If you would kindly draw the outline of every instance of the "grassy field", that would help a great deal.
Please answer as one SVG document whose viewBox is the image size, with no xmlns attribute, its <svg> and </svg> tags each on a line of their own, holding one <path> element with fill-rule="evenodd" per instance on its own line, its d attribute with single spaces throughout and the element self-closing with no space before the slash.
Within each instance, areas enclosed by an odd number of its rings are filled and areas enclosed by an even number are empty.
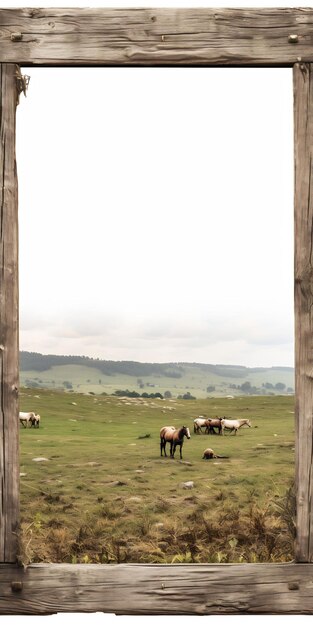
<svg viewBox="0 0 313 626">
<path fill-rule="evenodd" d="M 294 472 L 294 399 L 288 396 L 262 397 L 213 398 L 194 401 L 126 399 L 42 390 L 23 389 L 21 393 L 20 410 L 33 410 L 41 414 L 40 429 L 20 429 L 21 468 L 21 561 L 26 562 L 152 562 L 157 563 L 190 562 L 286 561 L 292 559 L 294 500 L 291 488 Z M 252 428 L 242 428 L 237 435 L 213 436 L 193 434 L 193 418 L 204 414 L 208 416 L 246 417 L 251 419 Z M 179 461 L 178 451 L 176 460 L 160 458 L 159 431 L 162 425 L 180 426 L 189 425 L 192 435 L 183 445 L 183 462 Z M 230 459 L 202 460 L 203 449 L 210 446 L 217 454 L 226 455 Z M 182 484 L 188 481 L 194 482 L 193 488 L 187 489 Z"/>
</svg>

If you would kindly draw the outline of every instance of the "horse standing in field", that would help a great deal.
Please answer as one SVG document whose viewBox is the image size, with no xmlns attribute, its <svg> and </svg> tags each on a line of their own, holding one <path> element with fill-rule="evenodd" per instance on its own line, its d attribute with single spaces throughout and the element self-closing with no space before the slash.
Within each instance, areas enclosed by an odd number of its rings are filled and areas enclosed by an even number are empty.
<svg viewBox="0 0 313 626">
<path fill-rule="evenodd" d="M 251 424 L 249 419 L 237 419 L 239 420 L 229 419 L 224 418 L 221 420 L 222 430 L 222 435 L 224 435 L 224 430 L 226 429 L 232 431 L 234 431 L 235 436 L 236 435 L 238 430 L 243 426 L 246 425 L 251 428 Z"/>
<path fill-rule="evenodd" d="M 189 428 L 184 426 L 176 430 L 174 427 L 165 427 L 161 428 L 160 433 L 160 451 L 162 456 L 162 452 L 164 449 L 164 456 L 166 456 L 166 443 L 169 442 L 170 444 L 170 455 L 173 459 L 178 445 L 180 449 L 180 459 L 182 459 L 182 448 L 185 435 L 190 440 L 190 433 Z"/>
<path fill-rule="evenodd" d="M 194 433 L 197 434 L 202 434 L 202 427 L 206 427 L 207 423 L 207 418 L 200 416 L 198 418 L 194 419 Z"/>
<path fill-rule="evenodd" d="M 31 428 L 31 426 L 39 427 L 40 417 L 41 416 L 33 412 L 19 412 L 19 421 L 21 425 L 25 428 L 27 428 L 29 424 Z"/>
<path fill-rule="evenodd" d="M 38 414 L 33 414 L 35 415 L 31 416 L 29 420 L 30 426 L 31 427 L 39 428 L 40 422 L 40 415 Z"/>
<path fill-rule="evenodd" d="M 206 427 L 205 432 L 208 434 L 216 434 L 215 428 L 219 429 L 218 430 L 218 434 L 220 435 L 222 430 L 222 423 L 221 425 L 222 418 L 210 418 L 206 420 Z"/>
<path fill-rule="evenodd" d="M 170 443 L 171 444 L 171 432 L 175 431 L 177 429 L 173 426 L 165 426 L 161 428 L 160 433 L 160 448 L 161 456 L 163 456 L 162 453 L 163 449 L 165 458 L 167 456 L 166 451 L 166 443 Z M 171 450 L 172 450 L 172 446 L 171 445 Z"/>
</svg>

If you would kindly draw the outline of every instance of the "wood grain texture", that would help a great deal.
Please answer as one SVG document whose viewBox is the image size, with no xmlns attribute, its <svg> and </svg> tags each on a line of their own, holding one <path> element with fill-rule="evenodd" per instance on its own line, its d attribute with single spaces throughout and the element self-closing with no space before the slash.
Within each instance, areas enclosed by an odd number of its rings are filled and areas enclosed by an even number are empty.
<svg viewBox="0 0 313 626">
<path fill-rule="evenodd" d="M 0 566 L 0 614 L 44 614 L 62 611 L 99 611 L 129 614 L 142 614 L 313 613 L 313 565 L 301 563 L 313 561 L 312 521 L 313 391 L 313 270 L 312 221 L 313 213 L 311 184 L 313 123 L 312 112 L 313 9 L 155 9 L 25 9 L 0 9 L 0 98 L 1 150 L 0 154 L 1 196 L 0 369 L 1 373 L 0 446 L 0 561 L 8 563 Z M 26 65 L 293 65 L 300 56 L 302 60 L 294 68 L 295 118 L 295 286 L 296 320 L 297 465 L 298 508 L 296 558 L 299 563 L 280 565 L 267 564 L 175 566 L 133 565 L 103 566 L 37 565 L 25 569 L 7 564 L 16 560 L 16 534 L 18 519 L 18 441 L 17 398 L 18 376 L 17 191 L 15 160 L 15 62 Z M 288 43 L 289 35 L 296 35 L 298 43 Z"/>
<path fill-rule="evenodd" d="M 313 217 L 312 172 L 313 136 L 313 64 L 298 64 L 294 67 L 295 171 L 295 333 L 296 399 L 296 465 L 297 487 L 297 524 L 296 561 L 313 562 L 313 467 L 312 463 L 313 447 L 313 281 L 313 260 L 312 253 Z"/>
<path fill-rule="evenodd" d="M 292 564 L 196 565 L 174 565 L 170 566 L 140 565 L 42 565 L 29 566 L 26 571 L 15 566 L 0 566 L 0 614 L 44 614 L 58 612 L 93 612 L 98 611 L 123 614 L 206 614 L 278 613 L 313 614 L 313 565 Z"/>
<path fill-rule="evenodd" d="M 302 61 L 313 62 L 313 9 L 303 8 L 283 9 L 97 9 L 21 8 L 21 9 L 0 9 L 0 60 L 8 62 L 14 62 L 24 65 L 225 65 L 259 65 L 292 66 L 300 56 Z M 290 35 L 296 35 L 297 42 L 289 42 Z"/>
<path fill-rule="evenodd" d="M 18 250 L 17 183 L 15 153 L 15 117 L 17 97 L 16 82 L 16 65 L 0 64 L 0 133 L 1 137 L 0 160 L 0 562 L 16 562 L 17 534 L 19 507 L 18 414 L 18 383 L 19 377 L 18 368 L 19 364 L 18 341 Z"/>
</svg>

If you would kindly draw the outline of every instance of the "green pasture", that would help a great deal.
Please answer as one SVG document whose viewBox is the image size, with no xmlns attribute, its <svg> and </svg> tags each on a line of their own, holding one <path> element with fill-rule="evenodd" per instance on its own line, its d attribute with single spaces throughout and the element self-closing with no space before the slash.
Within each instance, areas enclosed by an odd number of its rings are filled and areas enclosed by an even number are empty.
<svg viewBox="0 0 313 626">
<path fill-rule="evenodd" d="M 21 514 L 22 521 L 21 556 L 23 561 L 118 562 L 122 560 L 151 562 L 252 560 L 277 560 L 284 560 L 290 554 L 281 545 L 281 536 L 286 544 L 287 532 L 278 514 L 294 475 L 294 398 L 289 396 L 261 397 L 213 398 L 194 401 L 134 399 L 40 390 L 23 389 L 20 400 L 20 411 L 34 410 L 41 415 L 40 429 L 20 428 Z M 193 435 L 193 420 L 199 415 L 250 418 L 253 428 L 243 427 L 236 436 L 229 434 L 223 436 Z M 160 458 L 159 431 L 163 425 L 183 426 L 190 427 L 191 439 L 184 442 L 182 464 L 177 450 L 175 459 Z M 211 447 L 217 453 L 230 459 L 201 460 L 205 447 Z M 265 549 L 259 555 L 260 531 L 262 521 Z M 193 480 L 194 486 L 187 490 L 182 484 Z M 249 551 L 244 539 L 250 532 Z M 224 537 L 223 530 L 227 527 L 231 531 Z M 218 546 L 212 537 L 217 534 Z M 34 461 L 37 457 L 48 460 Z"/>
</svg>

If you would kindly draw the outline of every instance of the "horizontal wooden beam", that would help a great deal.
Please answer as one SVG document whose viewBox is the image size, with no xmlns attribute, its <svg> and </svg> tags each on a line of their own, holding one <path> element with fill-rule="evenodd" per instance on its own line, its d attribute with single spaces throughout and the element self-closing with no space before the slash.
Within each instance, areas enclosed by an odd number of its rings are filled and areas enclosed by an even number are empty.
<svg viewBox="0 0 313 626">
<path fill-rule="evenodd" d="M 313 614 L 313 564 L 283 564 L 195 565 L 86 565 L 43 564 L 30 566 L 25 570 L 21 567 L 6 565 L 0 566 L 0 614 L 48 614 L 58 612 L 102 612 L 122 614 L 193 614 L 197 615 L 257 613 L 280 614 Z"/>
<path fill-rule="evenodd" d="M 0 61 L 25 65 L 178 65 L 255 65 L 291 66 L 298 61 L 313 62 L 313 8 L 252 9 L 99 9 L 21 8 L 21 9 L 0 9 Z"/>
</svg>

